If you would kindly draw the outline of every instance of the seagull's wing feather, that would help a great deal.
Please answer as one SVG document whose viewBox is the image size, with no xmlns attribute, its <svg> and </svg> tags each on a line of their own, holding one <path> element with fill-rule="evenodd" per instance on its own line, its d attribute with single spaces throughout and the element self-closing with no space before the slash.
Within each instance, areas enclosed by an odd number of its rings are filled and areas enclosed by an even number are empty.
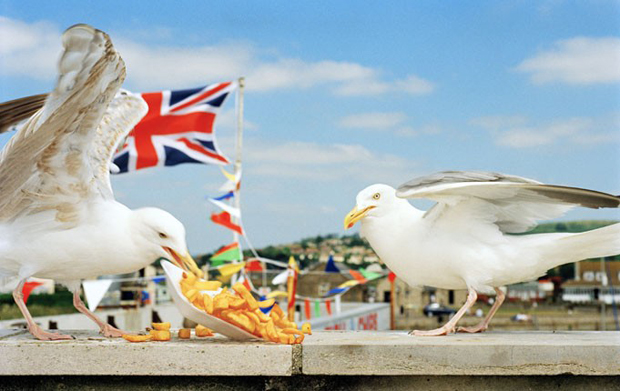
<svg viewBox="0 0 620 391">
<path fill-rule="evenodd" d="M 429 219 L 439 219 L 447 213 L 453 214 L 456 209 L 476 209 L 476 214 L 471 216 L 494 223 L 504 232 L 516 233 L 526 231 L 534 227 L 537 221 L 559 217 L 575 206 L 582 206 L 590 208 L 620 207 L 620 197 L 596 191 L 572 187 L 549 185 L 525 178 L 495 173 L 450 171 L 415 179 L 400 186 L 397 191 L 397 196 L 404 198 L 426 198 L 439 202 L 425 216 Z"/>
<path fill-rule="evenodd" d="M 97 131 L 108 105 L 120 87 L 125 75 L 125 67 L 107 35 L 86 25 L 75 25 L 62 34 L 64 50 L 59 63 L 59 76 L 55 88 L 48 97 L 43 108 L 35 113 L 6 145 L 0 156 L 0 221 L 10 220 L 21 214 L 33 211 L 55 209 L 58 221 L 71 221 L 76 219 L 76 211 L 81 201 L 90 197 L 99 196 L 108 197 L 112 194 L 101 194 L 101 187 L 95 183 L 98 179 L 95 173 L 101 168 L 93 165 L 92 157 L 100 147 L 96 140 L 101 137 Z"/>
<path fill-rule="evenodd" d="M 21 98 L 2 103 L 0 105 L 0 133 L 3 133 L 7 131 L 13 126 L 31 117 L 36 112 L 43 107 L 48 94 L 40 94 Z"/>
</svg>

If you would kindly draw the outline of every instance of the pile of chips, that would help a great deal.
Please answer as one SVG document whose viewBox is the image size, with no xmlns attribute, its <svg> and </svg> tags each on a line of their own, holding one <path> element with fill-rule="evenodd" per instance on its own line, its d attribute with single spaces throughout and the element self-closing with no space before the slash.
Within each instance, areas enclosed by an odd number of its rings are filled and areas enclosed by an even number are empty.
<svg viewBox="0 0 620 391">
<path fill-rule="evenodd" d="M 167 341 L 171 340 L 171 333 L 170 329 L 171 325 L 168 321 L 164 323 L 152 323 L 152 329 L 147 328 L 148 334 L 126 334 L 121 336 L 126 340 L 132 342 L 163 341 Z M 195 329 L 195 335 L 198 337 L 207 337 L 214 336 L 212 330 L 201 325 L 197 325 Z M 189 339 L 191 336 L 191 329 L 186 328 L 178 330 L 178 337 L 182 339 Z"/>
<path fill-rule="evenodd" d="M 238 327 L 257 337 L 273 342 L 287 344 L 300 344 L 304 339 L 304 334 L 311 334 L 310 323 L 304 323 L 300 331 L 294 322 L 289 321 L 279 306 L 274 303 L 274 298 L 258 302 L 242 283 L 233 284 L 232 291 L 225 288 L 213 297 L 208 294 L 204 294 L 200 291 L 207 290 L 213 291 L 219 289 L 222 284 L 218 281 L 205 281 L 195 274 L 186 270 L 180 283 L 182 293 L 194 306 L 210 315 L 214 316 Z M 272 307 L 269 316 L 262 312 L 260 308 L 268 308 Z"/>
</svg>

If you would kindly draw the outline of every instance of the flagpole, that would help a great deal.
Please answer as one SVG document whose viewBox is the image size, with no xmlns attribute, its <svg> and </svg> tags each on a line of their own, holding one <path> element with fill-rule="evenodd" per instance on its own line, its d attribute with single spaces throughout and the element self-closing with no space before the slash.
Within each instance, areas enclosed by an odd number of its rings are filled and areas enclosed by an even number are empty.
<svg viewBox="0 0 620 391">
<path fill-rule="evenodd" d="M 243 100 L 244 96 L 244 77 L 240 77 L 238 80 L 237 121 L 237 126 L 235 150 L 235 154 L 234 175 L 236 179 L 235 182 L 234 194 L 235 194 L 234 200 L 235 208 L 240 211 L 240 183 L 239 174 L 241 173 L 242 161 L 243 122 L 243 112 L 244 104 Z M 241 259 L 233 261 L 235 263 L 243 261 L 243 252 L 239 239 L 239 235 L 236 231 L 232 233 L 234 241 L 239 245 L 240 255 Z M 232 277 L 232 282 L 233 284 L 237 282 L 237 274 L 235 273 Z M 235 224 L 240 225 L 240 218 L 233 217 Z"/>
</svg>

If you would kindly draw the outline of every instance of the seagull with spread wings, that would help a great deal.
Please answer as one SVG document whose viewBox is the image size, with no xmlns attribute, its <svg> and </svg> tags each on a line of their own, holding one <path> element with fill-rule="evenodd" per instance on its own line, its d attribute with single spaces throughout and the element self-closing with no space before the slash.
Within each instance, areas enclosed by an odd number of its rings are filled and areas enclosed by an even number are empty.
<svg viewBox="0 0 620 391">
<path fill-rule="evenodd" d="M 0 158 L 0 278 L 18 278 L 19 283 L 13 293 L 16 302 L 27 321 L 29 331 L 37 338 L 43 340 L 67 339 L 71 336 L 47 332 L 34 322 L 23 300 L 22 287 L 29 277 L 49 278 L 66 285 L 74 293 L 74 306 L 98 324 L 103 335 L 120 336 L 123 332 L 102 321 L 86 308 L 79 295 L 80 280 L 101 275 L 135 272 L 162 257 L 169 258 L 182 267 L 200 273 L 187 250 L 184 226 L 168 212 L 154 208 L 131 210 L 114 199 L 109 177 L 110 162 L 117 145 L 147 112 L 147 106 L 141 97 L 119 91 L 125 76 L 125 65 L 106 34 L 87 25 L 77 25 L 68 29 L 62 36 L 64 50 L 58 65 L 59 74 L 55 89 L 49 94 L 20 99 L 0 105 L 0 130 L 5 131 L 10 124 L 27 119 L 3 149 Z"/>
<path fill-rule="evenodd" d="M 594 208 L 619 208 L 620 197 L 600 192 L 572 187 L 549 185 L 529 179 L 495 173 L 450 171 L 410 180 L 397 189 L 381 184 L 369 186 L 357 195 L 355 208 L 344 218 L 345 229 L 352 227 L 357 221 L 361 221 L 361 235 L 366 238 L 381 260 L 399 277 L 412 286 L 425 285 L 445 289 L 468 289 L 467 301 L 443 327 L 428 331 L 411 331 L 415 335 L 429 336 L 444 335 L 457 331 L 474 333 L 485 331 L 491 319 L 504 300 L 505 295 L 499 288 L 505 285 L 534 280 L 556 266 L 585 259 L 609 256 L 620 254 L 620 223 L 581 233 L 557 233 L 517 235 L 533 228 L 537 221 L 556 218 L 575 206 Z M 477 292 L 489 293 L 495 291 L 498 296 L 484 320 L 475 327 L 456 327 L 457 323 L 477 299 Z M 407 199 L 426 198 L 437 202 L 430 210 L 422 211 L 411 205 Z"/>
</svg>

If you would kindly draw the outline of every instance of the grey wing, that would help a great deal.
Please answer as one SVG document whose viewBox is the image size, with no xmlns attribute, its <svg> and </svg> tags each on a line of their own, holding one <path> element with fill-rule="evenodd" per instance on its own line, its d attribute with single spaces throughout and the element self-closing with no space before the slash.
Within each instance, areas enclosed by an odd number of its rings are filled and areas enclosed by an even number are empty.
<svg viewBox="0 0 620 391">
<path fill-rule="evenodd" d="M 57 209 L 57 220 L 69 221 L 76 219 L 76 210 L 84 199 L 96 196 L 111 196 L 102 193 L 94 174 L 100 167 L 93 165 L 90 155 L 98 149 L 98 128 L 109 104 L 120 87 L 125 75 L 124 64 L 105 33 L 85 25 L 77 25 L 68 29 L 63 35 L 63 52 L 58 66 L 59 76 L 55 88 L 48 96 L 42 109 L 36 112 L 7 143 L 0 157 L 0 221 L 6 221 L 29 211 Z"/>
<path fill-rule="evenodd" d="M 530 179 L 496 173 L 471 171 L 447 171 L 412 180 L 400 186 L 397 191 L 397 196 L 404 198 L 426 198 L 439 202 L 425 216 L 430 219 L 438 219 L 452 209 L 473 208 L 479 214 L 479 218 L 494 223 L 504 232 L 517 233 L 526 231 L 534 227 L 538 221 L 559 217 L 575 206 L 582 206 L 590 208 L 616 208 L 620 206 L 620 197 L 602 192 L 579 188 L 544 184 Z"/>
</svg>

